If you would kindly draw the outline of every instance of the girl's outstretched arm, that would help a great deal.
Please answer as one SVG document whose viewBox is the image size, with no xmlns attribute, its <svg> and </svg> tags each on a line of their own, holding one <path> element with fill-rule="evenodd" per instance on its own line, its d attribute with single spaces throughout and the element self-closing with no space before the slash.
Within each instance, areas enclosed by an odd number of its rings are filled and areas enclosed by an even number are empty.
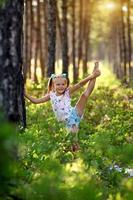
<svg viewBox="0 0 133 200">
<path fill-rule="evenodd" d="M 101 75 L 99 74 L 101 74 L 99 69 L 96 70 L 90 75 L 89 76 L 82 80 L 78 83 L 73 86 L 69 87 L 70 94 L 71 94 L 77 90 L 82 87 L 89 81 L 92 79 L 96 78 L 97 77 Z"/>
<path fill-rule="evenodd" d="M 32 97 L 29 95 L 25 93 L 25 97 L 33 103 L 37 104 L 46 102 L 50 100 L 50 95 L 48 94 L 47 93 L 44 97 L 40 98 L 36 98 Z"/>
</svg>

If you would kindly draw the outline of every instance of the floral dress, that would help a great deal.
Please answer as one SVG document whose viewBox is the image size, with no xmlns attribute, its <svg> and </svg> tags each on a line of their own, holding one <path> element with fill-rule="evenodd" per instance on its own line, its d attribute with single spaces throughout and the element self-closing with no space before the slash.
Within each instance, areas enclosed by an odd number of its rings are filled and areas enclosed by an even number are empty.
<svg viewBox="0 0 133 200">
<path fill-rule="evenodd" d="M 78 126 L 81 119 L 81 118 L 78 114 L 76 108 L 71 106 L 71 100 L 69 92 L 69 89 L 66 89 L 65 93 L 59 96 L 57 96 L 55 92 L 51 91 L 50 92 L 50 97 L 52 105 L 53 110 L 58 121 L 66 122 L 65 123 L 68 128 L 69 127 L 73 127 L 71 126 L 76 125 Z"/>
</svg>

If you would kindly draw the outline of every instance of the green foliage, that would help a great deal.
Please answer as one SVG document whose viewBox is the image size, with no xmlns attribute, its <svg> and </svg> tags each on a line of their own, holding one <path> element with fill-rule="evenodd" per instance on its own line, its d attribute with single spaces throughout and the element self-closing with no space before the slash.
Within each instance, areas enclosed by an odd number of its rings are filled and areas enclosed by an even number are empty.
<svg viewBox="0 0 133 200">
<path fill-rule="evenodd" d="M 3 8 L 6 4 L 8 0 L 0 0 L 0 8 Z"/>
<path fill-rule="evenodd" d="M 27 127 L 23 133 L 18 134 L 19 166 L 20 175 L 17 178 L 18 186 L 12 187 L 11 193 L 17 197 L 24 200 L 83 200 L 114 200 L 118 199 L 123 200 L 129 200 L 132 198 L 133 190 L 133 181 L 125 171 L 126 168 L 133 168 L 133 149 L 132 145 L 133 139 L 133 103 L 130 97 L 132 93 L 131 89 L 122 88 L 118 82 L 111 76 L 110 81 L 111 85 L 104 83 L 104 84 L 100 81 L 97 88 L 88 101 L 84 115 L 84 118 L 80 126 L 79 136 L 80 150 L 77 152 L 72 152 L 71 147 L 73 140 L 73 136 L 64 128 L 63 124 L 59 124 L 54 117 L 50 103 L 39 105 L 35 105 L 27 102 L 27 115 L 28 123 Z M 43 84 L 39 85 L 34 85 L 29 88 L 30 92 L 39 97 L 43 90 Z M 72 101 L 73 106 L 81 93 L 77 93 L 75 97 Z M 116 165 L 120 166 L 123 170 L 119 171 L 112 167 Z"/>
<path fill-rule="evenodd" d="M 15 128 L 12 124 L 8 124 L 3 118 L 3 113 L 0 113 L 0 197 L 1 195 L 2 199 L 5 199 L 11 194 L 12 188 L 16 186 L 17 172 L 18 167 L 17 164 L 17 152 L 16 133 Z"/>
</svg>

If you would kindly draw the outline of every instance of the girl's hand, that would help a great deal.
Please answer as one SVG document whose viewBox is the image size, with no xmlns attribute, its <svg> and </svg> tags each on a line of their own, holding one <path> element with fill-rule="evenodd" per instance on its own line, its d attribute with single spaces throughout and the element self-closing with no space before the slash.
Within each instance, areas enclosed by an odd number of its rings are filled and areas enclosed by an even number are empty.
<svg viewBox="0 0 133 200">
<path fill-rule="evenodd" d="M 97 60 L 95 63 L 95 69 L 99 69 L 99 62 Z"/>
<path fill-rule="evenodd" d="M 94 64 L 94 67 L 93 71 L 94 73 L 94 71 L 99 69 L 99 62 L 97 60 Z"/>
</svg>

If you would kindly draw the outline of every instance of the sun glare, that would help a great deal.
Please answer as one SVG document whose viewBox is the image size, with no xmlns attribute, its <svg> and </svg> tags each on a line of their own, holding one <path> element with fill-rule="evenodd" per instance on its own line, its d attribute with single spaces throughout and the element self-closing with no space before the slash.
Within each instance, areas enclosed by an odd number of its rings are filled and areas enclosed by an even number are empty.
<svg viewBox="0 0 133 200">
<path fill-rule="evenodd" d="M 127 6 L 123 6 L 122 9 L 125 13 L 126 12 L 128 11 Z"/>
<path fill-rule="evenodd" d="M 115 8 L 115 3 L 111 2 L 106 4 L 106 8 L 111 10 Z"/>
</svg>

